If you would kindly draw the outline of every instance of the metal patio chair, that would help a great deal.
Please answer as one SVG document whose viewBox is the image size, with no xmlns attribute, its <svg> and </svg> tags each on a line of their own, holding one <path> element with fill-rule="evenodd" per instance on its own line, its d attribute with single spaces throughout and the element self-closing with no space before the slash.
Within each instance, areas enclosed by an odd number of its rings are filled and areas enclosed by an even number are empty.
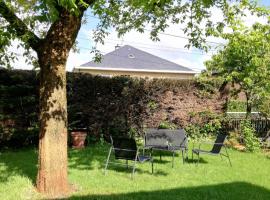
<svg viewBox="0 0 270 200">
<path fill-rule="evenodd" d="M 196 154 L 198 156 L 197 165 L 198 165 L 200 158 L 200 154 L 217 155 L 223 156 L 228 158 L 230 165 L 231 166 L 232 166 L 231 162 L 227 149 L 226 145 L 224 145 L 224 143 L 227 137 L 227 135 L 222 134 L 218 134 L 220 135 L 217 135 L 215 142 L 200 142 L 199 144 L 199 148 L 197 149 L 192 148 L 192 161 L 193 159 L 193 154 Z M 210 151 L 201 149 L 201 145 L 204 144 L 212 144 L 213 146 L 211 150 Z M 226 154 L 222 153 L 221 150 L 223 146 Z"/>
<path fill-rule="evenodd" d="M 133 161 L 132 174 L 132 179 L 134 176 L 135 171 L 137 162 L 142 163 L 146 161 L 150 161 L 151 163 L 152 171 L 151 171 L 153 175 L 153 160 L 150 153 L 149 157 L 148 155 L 140 155 L 139 148 L 138 149 L 136 143 L 135 139 L 131 138 L 114 138 L 110 137 L 112 146 L 110 148 L 106 162 L 105 167 L 104 173 L 106 174 L 107 169 L 109 164 L 113 164 L 124 165 L 128 168 L 128 161 Z M 115 160 L 126 160 L 126 164 L 115 162 L 110 161 L 110 159 L 112 152 L 114 152 L 115 158 Z"/>
<path fill-rule="evenodd" d="M 188 146 L 188 139 L 183 129 L 172 130 L 166 129 L 147 129 L 145 133 L 145 144 L 144 149 L 150 149 L 151 151 L 155 150 L 164 151 L 168 151 L 173 153 L 172 160 L 172 167 L 174 167 L 174 160 L 175 152 L 177 151 L 181 151 L 182 153 L 183 163 L 185 162 L 185 156 L 187 158 Z M 160 155 L 160 160 L 161 158 L 161 153 Z"/>
</svg>

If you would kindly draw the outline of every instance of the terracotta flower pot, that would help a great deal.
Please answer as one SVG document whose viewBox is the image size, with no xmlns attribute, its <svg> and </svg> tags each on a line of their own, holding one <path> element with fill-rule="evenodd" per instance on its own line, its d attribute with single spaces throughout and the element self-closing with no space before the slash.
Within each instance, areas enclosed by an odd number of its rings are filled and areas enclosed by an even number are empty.
<svg viewBox="0 0 270 200">
<path fill-rule="evenodd" d="M 85 147 L 84 145 L 87 134 L 85 131 L 72 131 L 71 133 L 72 141 L 72 145 L 73 143 L 72 147 L 77 149 L 81 149 Z"/>
</svg>

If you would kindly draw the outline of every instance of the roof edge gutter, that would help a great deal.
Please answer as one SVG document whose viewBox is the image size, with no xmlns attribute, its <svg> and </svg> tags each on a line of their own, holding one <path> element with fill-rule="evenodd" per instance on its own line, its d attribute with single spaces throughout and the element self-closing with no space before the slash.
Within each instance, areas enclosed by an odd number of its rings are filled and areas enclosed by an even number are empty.
<svg viewBox="0 0 270 200">
<path fill-rule="evenodd" d="M 142 69 L 135 69 L 129 68 L 131 69 L 119 68 L 113 68 L 89 67 L 85 67 L 77 66 L 79 67 L 74 67 L 73 71 L 78 70 L 78 71 L 85 70 L 92 70 L 109 71 L 118 71 L 135 72 L 143 72 L 160 73 L 172 73 L 179 74 L 177 73 L 188 74 L 198 74 L 201 72 L 199 71 L 186 71 L 178 70 L 180 71 L 170 70 L 158 70 Z"/>
</svg>

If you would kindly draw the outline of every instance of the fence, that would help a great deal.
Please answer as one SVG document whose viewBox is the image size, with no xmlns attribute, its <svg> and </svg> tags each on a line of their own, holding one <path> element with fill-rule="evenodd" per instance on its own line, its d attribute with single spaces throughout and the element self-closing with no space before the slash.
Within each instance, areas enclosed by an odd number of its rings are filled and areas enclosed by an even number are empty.
<svg viewBox="0 0 270 200">
<path fill-rule="evenodd" d="M 266 133 L 270 130 L 270 119 L 252 119 L 251 121 L 252 125 L 258 134 L 262 135 Z M 232 130 L 240 130 L 240 127 L 241 121 L 245 120 L 243 119 L 230 119 L 229 124 L 229 128 Z"/>
</svg>

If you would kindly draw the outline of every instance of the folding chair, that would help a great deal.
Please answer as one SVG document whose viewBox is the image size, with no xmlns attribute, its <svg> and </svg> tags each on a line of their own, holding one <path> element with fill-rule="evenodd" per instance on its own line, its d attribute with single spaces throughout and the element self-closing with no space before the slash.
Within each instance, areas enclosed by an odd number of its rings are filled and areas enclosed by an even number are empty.
<svg viewBox="0 0 270 200">
<path fill-rule="evenodd" d="M 182 152 L 183 163 L 185 162 L 185 158 L 186 156 L 187 159 L 188 145 L 188 139 L 183 129 L 172 130 L 166 129 L 147 129 L 145 135 L 145 144 L 144 149 L 156 150 L 163 151 L 168 151 L 173 153 L 172 160 L 172 167 L 174 167 L 174 160 L 175 152 L 179 150 Z M 160 155 L 160 160 L 161 158 L 161 153 Z M 184 158 L 184 153 L 185 155 L 185 157 Z"/>
<path fill-rule="evenodd" d="M 153 175 L 153 160 L 151 156 L 140 155 L 139 149 L 137 147 L 135 139 L 131 138 L 112 138 L 111 136 L 111 142 L 112 146 L 110 148 L 106 162 L 105 167 L 104 173 L 106 174 L 106 173 L 109 163 L 114 164 L 125 165 L 123 164 L 110 161 L 110 159 L 112 151 L 114 152 L 115 158 L 117 160 L 126 160 L 126 165 L 128 169 L 128 161 L 133 161 L 132 178 L 133 178 L 135 171 L 137 162 L 142 163 L 146 161 L 151 161 L 152 173 Z"/>
<path fill-rule="evenodd" d="M 222 159 L 222 156 L 227 157 L 229 161 L 230 165 L 231 166 L 232 166 L 230 158 L 227 150 L 226 145 L 224 145 L 225 140 L 227 137 L 227 135 L 222 134 L 218 134 L 220 135 L 217 135 L 215 142 L 200 142 L 199 147 L 199 149 L 193 149 L 192 152 L 192 161 L 193 159 L 193 154 L 196 154 L 198 156 L 197 165 L 198 165 L 200 158 L 200 154 L 216 155 L 220 155 Z M 213 144 L 213 146 L 211 150 L 209 151 L 200 149 L 202 144 Z M 223 147 L 224 147 L 226 154 L 221 153 L 222 146 Z"/>
</svg>

